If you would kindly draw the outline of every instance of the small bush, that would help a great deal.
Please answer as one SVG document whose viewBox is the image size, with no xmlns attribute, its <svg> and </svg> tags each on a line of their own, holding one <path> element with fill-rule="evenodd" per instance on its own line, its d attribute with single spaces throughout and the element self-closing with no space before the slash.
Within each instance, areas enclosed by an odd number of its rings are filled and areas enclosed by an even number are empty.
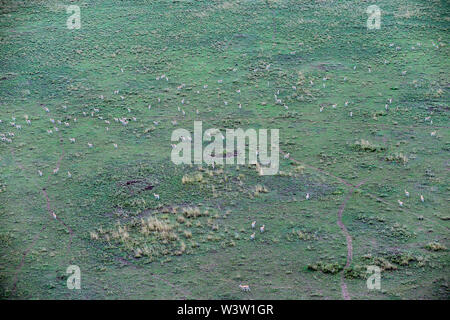
<svg viewBox="0 0 450 320">
<path fill-rule="evenodd" d="M 370 143 L 368 140 L 360 139 L 360 140 L 355 142 L 354 144 L 354 148 L 360 151 L 371 152 L 376 152 L 384 150 L 385 148 L 381 146 Z"/>
<path fill-rule="evenodd" d="M 443 251 L 447 249 L 445 246 L 437 242 L 430 242 L 424 247 L 428 250 L 433 251 Z"/>
</svg>

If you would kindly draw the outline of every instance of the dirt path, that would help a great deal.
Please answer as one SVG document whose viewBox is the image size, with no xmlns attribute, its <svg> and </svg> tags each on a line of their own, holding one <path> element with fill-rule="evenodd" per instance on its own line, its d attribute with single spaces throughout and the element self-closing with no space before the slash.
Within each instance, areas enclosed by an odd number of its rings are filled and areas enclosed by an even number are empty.
<svg viewBox="0 0 450 320">
<path fill-rule="evenodd" d="M 64 223 L 62 219 L 57 216 L 51 208 L 51 206 L 49 198 L 45 188 L 43 188 L 42 191 L 46 200 L 47 210 L 50 216 L 54 218 L 55 219 L 67 229 L 69 233 L 69 241 L 67 249 L 69 253 L 70 251 L 73 235 L 73 231 L 68 225 Z"/>
<path fill-rule="evenodd" d="M 344 279 L 345 270 L 349 267 L 352 261 L 353 253 L 352 238 L 343 222 L 342 223 L 342 218 L 345 207 L 347 203 L 354 191 L 356 189 L 366 182 L 363 181 L 350 190 L 347 195 L 340 207 L 338 213 L 338 219 L 337 223 L 340 228 L 345 236 L 347 244 L 347 259 L 346 264 L 342 272 L 341 277 L 341 286 L 343 298 L 346 300 L 350 300 L 350 296 Z"/>
</svg>

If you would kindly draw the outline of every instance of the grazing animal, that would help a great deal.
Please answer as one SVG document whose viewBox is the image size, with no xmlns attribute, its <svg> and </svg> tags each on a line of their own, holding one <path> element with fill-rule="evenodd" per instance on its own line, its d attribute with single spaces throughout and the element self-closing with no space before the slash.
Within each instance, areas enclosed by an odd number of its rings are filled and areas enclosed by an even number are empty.
<svg viewBox="0 0 450 320">
<path fill-rule="evenodd" d="M 88 143 L 88 147 L 91 148 L 94 146 L 90 143 Z"/>
<path fill-rule="evenodd" d="M 310 195 L 308 192 L 306 195 L 306 200 L 309 200 L 310 196 Z"/>
<path fill-rule="evenodd" d="M 284 155 L 285 160 L 286 159 L 289 159 L 290 153 L 288 153 Z"/>
<path fill-rule="evenodd" d="M 255 233 L 253 233 L 252 235 L 251 233 L 250 239 L 253 240 L 255 239 Z"/>
<path fill-rule="evenodd" d="M 53 171 L 54 174 L 57 174 L 59 170 L 59 168 L 55 168 Z"/>
<path fill-rule="evenodd" d="M 72 176 L 70 172 L 68 170 L 68 177 L 71 178 Z"/>
<path fill-rule="evenodd" d="M 403 206 L 403 202 L 399 200 L 398 199 L 398 203 L 401 208 Z"/>
<path fill-rule="evenodd" d="M 154 192 L 154 196 L 156 200 L 159 200 L 160 198 L 159 194 L 155 194 Z"/>
<path fill-rule="evenodd" d="M 423 195 L 420 195 L 421 202 L 424 202 L 424 198 Z"/>
<path fill-rule="evenodd" d="M 253 221 L 251 225 L 253 229 L 254 227 L 255 229 L 256 222 L 257 221 Z"/>
<path fill-rule="evenodd" d="M 405 191 L 405 194 L 408 198 L 410 194 L 409 193 L 407 190 L 403 190 Z"/>
<path fill-rule="evenodd" d="M 260 231 L 262 234 L 265 230 L 265 225 L 264 225 L 260 227 Z"/>
<path fill-rule="evenodd" d="M 39 177 L 40 176 L 44 175 L 43 174 L 41 170 L 38 170 Z"/>
<path fill-rule="evenodd" d="M 53 212 L 52 211 L 52 215 L 54 219 L 57 219 L 57 217 L 55 213 Z"/>
<path fill-rule="evenodd" d="M 249 285 L 244 285 L 240 284 L 239 287 L 242 291 L 250 291 L 250 289 Z"/>
</svg>

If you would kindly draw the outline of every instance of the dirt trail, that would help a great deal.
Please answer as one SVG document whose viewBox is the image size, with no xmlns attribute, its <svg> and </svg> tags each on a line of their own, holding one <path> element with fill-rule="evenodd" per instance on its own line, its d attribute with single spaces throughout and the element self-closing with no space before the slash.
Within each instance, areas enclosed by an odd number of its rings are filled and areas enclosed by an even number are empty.
<svg viewBox="0 0 450 320">
<path fill-rule="evenodd" d="M 347 203 L 354 191 L 356 189 L 366 182 L 363 181 L 350 190 L 347 195 L 345 199 L 341 205 L 338 212 L 338 219 L 337 223 L 340 228 L 344 234 L 346 239 L 347 245 L 347 259 L 346 264 L 342 272 L 341 277 L 341 286 L 343 298 L 346 300 L 350 300 L 350 297 L 344 278 L 345 269 L 349 267 L 352 261 L 353 251 L 352 238 L 342 221 L 342 217 L 345 207 Z"/>
<path fill-rule="evenodd" d="M 62 219 L 57 216 L 51 208 L 51 206 L 49 198 L 45 188 L 43 188 L 42 191 L 46 200 L 47 210 L 50 216 L 54 218 L 55 219 L 67 229 L 69 233 L 69 241 L 67 249 L 69 253 L 70 251 L 73 235 L 73 231 L 68 225 L 64 223 Z"/>
</svg>

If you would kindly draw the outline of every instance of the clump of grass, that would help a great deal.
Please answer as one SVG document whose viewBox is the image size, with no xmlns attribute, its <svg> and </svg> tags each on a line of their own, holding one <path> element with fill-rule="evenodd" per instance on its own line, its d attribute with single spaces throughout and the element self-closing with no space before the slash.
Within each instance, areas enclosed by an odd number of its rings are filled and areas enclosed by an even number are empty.
<svg viewBox="0 0 450 320">
<path fill-rule="evenodd" d="M 304 171 L 305 167 L 303 165 L 299 165 L 294 168 L 294 172 L 297 173 L 302 174 Z"/>
<path fill-rule="evenodd" d="M 397 153 L 393 154 L 386 156 L 385 160 L 388 161 L 394 162 L 398 162 L 404 164 L 406 164 L 409 160 L 407 156 L 402 153 Z"/>
<path fill-rule="evenodd" d="M 138 248 L 137 247 L 134 251 L 134 256 L 135 258 L 139 258 L 142 257 L 143 252 L 142 249 Z"/>
<path fill-rule="evenodd" d="M 177 217 L 176 221 L 181 224 L 185 223 L 186 219 L 182 216 L 181 215 Z"/>
<path fill-rule="evenodd" d="M 385 236 L 397 238 L 401 240 L 405 241 L 416 236 L 416 234 L 409 231 L 407 226 L 406 225 L 402 225 L 398 223 L 395 223 L 395 224 L 389 227 L 382 231 L 387 235 Z"/>
<path fill-rule="evenodd" d="M 387 259 L 383 257 L 373 257 L 370 255 L 362 257 L 366 260 L 367 260 L 371 261 L 368 263 L 379 266 L 383 271 L 393 271 L 398 269 L 398 267 Z"/>
<path fill-rule="evenodd" d="M 178 255 L 182 255 L 186 250 L 186 245 L 183 240 L 182 242 L 181 240 L 180 245 L 180 249 L 174 252 L 176 253 L 173 254 Z"/>
<path fill-rule="evenodd" d="M 187 230 L 186 229 L 183 233 L 184 235 L 187 239 L 192 238 L 192 232 Z"/>
<path fill-rule="evenodd" d="M 172 230 L 172 226 L 163 221 L 160 220 L 154 217 L 151 217 L 146 220 L 142 219 L 141 220 L 141 232 L 145 234 L 146 233 L 154 231 L 159 232 L 168 232 Z"/>
<path fill-rule="evenodd" d="M 90 235 L 91 240 L 98 240 L 99 238 L 98 233 L 94 231 L 92 231 L 91 230 Z"/>
<path fill-rule="evenodd" d="M 354 265 L 356 266 L 352 266 L 344 270 L 344 277 L 348 279 L 362 279 L 366 278 L 366 271 L 364 267 L 360 265 Z"/>
<path fill-rule="evenodd" d="M 188 218 L 194 217 L 195 218 L 202 215 L 201 214 L 200 209 L 197 207 L 186 207 L 188 208 L 183 208 L 183 215 Z"/>
<path fill-rule="evenodd" d="M 320 271 L 324 273 L 335 274 L 336 274 L 344 268 L 337 263 L 338 262 L 332 263 L 327 263 L 320 261 L 314 264 L 309 264 L 307 268 L 312 271 Z"/>
<path fill-rule="evenodd" d="M 447 249 L 446 246 L 437 242 L 430 242 L 424 247 L 428 250 L 433 251 L 443 251 Z"/>
<path fill-rule="evenodd" d="M 395 255 L 390 258 L 390 261 L 398 264 L 402 266 L 408 266 L 411 261 L 416 261 L 417 259 L 413 256 L 407 253 L 403 253 L 405 254 L 399 254 Z"/>
<path fill-rule="evenodd" d="M 360 151 L 371 152 L 376 152 L 384 150 L 385 148 L 381 146 L 373 144 L 367 140 L 361 139 L 360 140 L 355 142 L 354 144 L 354 148 Z"/>
<path fill-rule="evenodd" d="M 201 183 L 203 180 L 203 174 L 201 173 L 196 173 L 198 174 L 190 175 L 184 175 L 182 178 L 182 183 L 184 184 L 188 184 Z"/>
<path fill-rule="evenodd" d="M 258 184 L 258 185 L 255 186 L 254 195 L 254 196 L 258 196 L 261 193 L 267 193 L 269 192 L 267 188 L 264 186 Z"/>
<path fill-rule="evenodd" d="M 317 240 L 317 237 L 313 234 L 309 232 L 301 230 L 297 230 L 293 229 L 291 233 L 292 234 L 288 234 L 288 240 L 292 241 L 297 239 L 305 241 L 312 240 Z"/>
</svg>

